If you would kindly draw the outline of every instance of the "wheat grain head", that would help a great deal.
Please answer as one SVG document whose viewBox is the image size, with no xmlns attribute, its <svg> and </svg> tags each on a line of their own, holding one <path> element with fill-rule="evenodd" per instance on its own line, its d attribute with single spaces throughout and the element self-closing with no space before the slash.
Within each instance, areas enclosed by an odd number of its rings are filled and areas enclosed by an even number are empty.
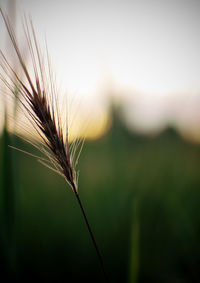
<svg viewBox="0 0 200 283">
<path fill-rule="evenodd" d="M 47 67 L 46 69 L 33 26 L 31 19 L 24 18 L 23 24 L 24 34 L 32 64 L 33 73 L 32 75 L 24 59 L 9 19 L 0 7 L 0 12 L 4 20 L 12 44 L 16 53 L 21 70 L 25 78 L 25 81 L 20 78 L 11 64 L 1 50 L 0 53 L 0 66 L 1 68 L 0 79 L 12 94 L 15 95 L 17 87 L 20 94 L 19 100 L 32 124 L 42 139 L 43 143 L 41 150 L 45 153 L 48 158 L 48 164 L 40 157 L 39 161 L 62 175 L 71 186 L 74 192 L 77 193 L 77 176 L 76 165 L 82 148 L 82 144 L 79 140 L 74 142 L 70 147 L 69 140 L 68 126 L 64 135 L 58 108 L 56 103 L 57 97 L 56 88 L 54 84 L 50 67 L 49 55 L 47 49 Z M 49 83 L 47 80 L 47 74 L 49 74 Z"/>
</svg>

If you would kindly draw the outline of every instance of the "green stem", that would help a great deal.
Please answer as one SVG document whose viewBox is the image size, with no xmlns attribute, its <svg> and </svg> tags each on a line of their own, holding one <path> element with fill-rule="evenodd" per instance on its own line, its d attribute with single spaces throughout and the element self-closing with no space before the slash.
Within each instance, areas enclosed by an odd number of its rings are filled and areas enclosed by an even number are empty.
<svg viewBox="0 0 200 283">
<path fill-rule="evenodd" d="M 2 188 L 1 195 L 1 207 L 3 219 L 3 224 L 1 236 L 2 238 L 5 255 L 5 259 L 9 269 L 14 275 L 15 271 L 16 263 L 16 257 L 15 253 L 16 249 L 16 242 L 15 244 L 16 236 L 16 195 L 15 186 L 13 162 L 13 157 L 11 152 L 8 146 L 11 142 L 11 138 L 9 135 L 7 125 L 7 114 L 5 110 L 5 123 L 3 131 L 2 140 L 2 175 L 1 184 Z"/>
<path fill-rule="evenodd" d="M 130 247 L 130 256 L 129 275 L 129 282 L 132 283 L 136 283 L 138 282 L 139 268 L 139 256 L 140 252 L 139 247 L 140 234 L 139 217 L 138 206 L 139 206 L 137 197 L 133 201 L 132 206 L 133 204 L 132 211 L 131 228 Z"/>
</svg>

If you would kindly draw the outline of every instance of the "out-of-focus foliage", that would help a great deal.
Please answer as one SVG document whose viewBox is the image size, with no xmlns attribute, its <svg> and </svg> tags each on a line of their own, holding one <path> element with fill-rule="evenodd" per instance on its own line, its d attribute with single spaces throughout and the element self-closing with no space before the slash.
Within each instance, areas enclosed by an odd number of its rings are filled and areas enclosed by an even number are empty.
<svg viewBox="0 0 200 283">
<path fill-rule="evenodd" d="M 128 282 L 130 275 L 130 255 L 132 244 L 130 234 L 134 231 L 133 227 L 134 199 L 137 199 L 137 224 L 139 228 L 138 240 L 138 282 L 198 282 L 200 275 L 199 269 L 200 253 L 200 208 L 199 204 L 200 194 L 200 146 L 184 142 L 171 128 L 157 137 L 143 137 L 129 132 L 116 114 L 113 120 L 113 126 L 109 133 L 98 141 L 86 142 L 79 163 L 80 172 L 79 191 L 98 244 L 102 253 L 109 276 L 113 282 Z M 41 165 L 34 159 L 22 153 L 18 153 L 18 163 L 20 190 L 20 221 L 18 229 L 18 274 L 20 283 L 38 279 L 50 282 L 81 282 L 86 279 L 95 282 L 104 282 L 95 251 L 73 193 L 64 180 Z M 18 140 L 17 147 L 30 152 L 34 151 L 32 147 Z M 5 270 L 5 263 L 2 255 L 0 259 L 1 270 Z"/>
</svg>

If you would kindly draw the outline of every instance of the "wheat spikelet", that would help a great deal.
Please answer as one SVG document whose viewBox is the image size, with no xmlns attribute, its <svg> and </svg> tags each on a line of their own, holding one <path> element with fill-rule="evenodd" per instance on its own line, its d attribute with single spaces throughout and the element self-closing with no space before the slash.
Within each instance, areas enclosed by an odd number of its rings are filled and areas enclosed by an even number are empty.
<svg viewBox="0 0 200 283">
<path fill-rule="evenodd" d="M 41 137 L 47 150 L 45 152 L 54 167 L 63 175 L 74 191 L 77 191 L 77 174 L 75 168 L 79 154 L 77 156 L 76 153 L 79 143 L 75 142 L 73 146 L 69 147 L 68 128 L 64 137 L 64 135 L 60 120 L 58 119 L 59 115 L 57 108 L 53 103 L 56 99 L 51 97 L 51 95 L 55 94 L 55 87 L 51 82 L 51 87 L 47 86 L 47 82 L 45 80 L 45 71 L 36 37 L 31 20 L 30 23 L 31 33 L 30 33 L 27 21 L 24 22 L 24 30 L 34 71 L 34 76 L 32 78 L 24 60 L 11 25 L 10 24 L 9 20 L 1 10 L 0 10 L 7 28 L 10 38 L 17 55 L 22 70 L 26 79 L 26 84 L 21 80 L 2 52 L 0 53 L 1 57 L 1 67 L 4 74 L 0 74 L 0 78 L 10 91 L 15 95 L 15 88 L 19 90 L 21 97 L 21 103 L 27 112 L 32 123 Z M 52 94 L 50 95 L 46 92 L 48 91 Z"/>
</svg>

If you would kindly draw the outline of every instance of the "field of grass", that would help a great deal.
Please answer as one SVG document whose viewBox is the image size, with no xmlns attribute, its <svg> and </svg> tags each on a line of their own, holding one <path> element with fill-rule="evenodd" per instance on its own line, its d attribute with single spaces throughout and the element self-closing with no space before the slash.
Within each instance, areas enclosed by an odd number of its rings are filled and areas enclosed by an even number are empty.
<svg viewBox="0 0 200 283">
<path fill-rule="evenodd" d="M 199 268 L 200 260 L 200 207 L 199 203 L 200 195 L 200 146 L 191 144 L 182 140 L 174 130 L 168 129 L 160 135 L 153 138 L 139 136 L 129 132 L 120 120 L 115 116 L 113 126 L 107 135 L 96 141 L 86 142 L 79 163 L 80 172 L 79 187 L 79 192 L 102 255 L 111 282 L 151 282 L 174 283 L 199 282 L 200 274 Z M 45 282 L 81 282 L 86 279 L 92 282 L 104 282 L 96 254 L 78 206 L 73 193 L 64 180 L 38 163 L 35 159 L 20 152 L 15 153 L 15 174 L 17 171 L 17 193 L 18 207 L 16 231 L 16 269 L 12 275 L 7 262 L 4 250 L 4 242 L 1 237 L 0 253 L 1 275 L 10 278 L 18 277 L 19 282 L 35 281 L 39 279 Z M 33 148 L 18 139 L 17 146 L 26 151 L 33 152 Z M 1 230 L 3 235 L 3 221 L 5 216 L 1 211 Z M 2 149 L 0 155 L 1 161 L 3 157 Z M 3 188 L 1 183 L 1 197 Z M 3 142 L 1 137 L 1 150 Z M 0 172 L 3 172 L 3 164 Z"/>
</svg>

